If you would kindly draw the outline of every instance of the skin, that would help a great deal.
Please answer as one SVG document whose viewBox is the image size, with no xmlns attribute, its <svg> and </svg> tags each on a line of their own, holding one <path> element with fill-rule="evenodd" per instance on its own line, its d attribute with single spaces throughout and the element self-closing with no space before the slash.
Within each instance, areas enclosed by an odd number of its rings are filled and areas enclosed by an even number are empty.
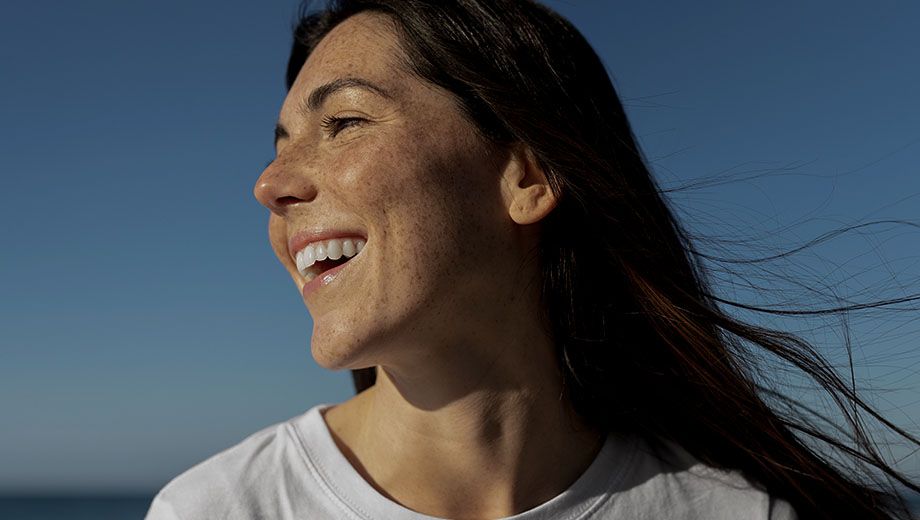
<svg viewBox="0 0 920 520">
<path fill-rule="evenodd" d="M 325 411 L 324 418 L 340 449 L 359 473 L 380 493 L 410 509 L 433 516 L 456 518 L 494 518 L 514 515 L 548 501 L 570 486 L 596 457 L 604 437 L 581 423 L 561 394 L 561 379 L 550 340 L 539 320 L 539 273 L 534 253 L 540 222 L 557 203 L 529 148 L 522 145 L 498 147 L 481 138 L 447 91 L 426 83 L 400 69 L 401 48 L 389 19 L 379 13 L 360 13 L 339 24 L 318 45 L 301 70 L 282 107 L 279 120 L 288 135 L 278 140 L 276 157 L 257 180 L 254 196 L 270 210 L 269 233 L 273 249 L 299 289 L 305 284 L 288 251 L 287 240 L 296 231 L 318 227 L 359 229 L 367 236 L 367 247 L 330 283 L 304 299 L 314 323 L 310 349 L 318 364 L 333 371 L 377 366 L 377 383 L 366 391 Z M 315 87 L 342 76 L 359 76 L 387 89 L 391 100 L 358 88 L 337 91 L 318 111 L 306 113 L 298 108 Z M 366 118 L 333 136 L 320 125 L 324 116 Z"/>
</svg>

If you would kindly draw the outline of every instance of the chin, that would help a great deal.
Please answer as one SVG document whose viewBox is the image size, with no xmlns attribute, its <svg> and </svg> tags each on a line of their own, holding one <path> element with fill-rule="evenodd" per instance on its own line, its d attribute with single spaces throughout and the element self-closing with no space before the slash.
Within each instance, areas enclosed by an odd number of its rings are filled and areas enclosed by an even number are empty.
<svg viewBox="0 0 920 520">
<path fill-rule="evenodd" d="M 337 371 L 363 368 L 374 365 L 373 363 L 363 362 L 361 358 L 364 350 L 363 345 L 353 337 L 349 337 L 345 335 L 333 334 L 329 335 L 318 332 L 315 326 L 310 345 L 312 356 L 318 365 L 328 370 Z"/>
</svg>

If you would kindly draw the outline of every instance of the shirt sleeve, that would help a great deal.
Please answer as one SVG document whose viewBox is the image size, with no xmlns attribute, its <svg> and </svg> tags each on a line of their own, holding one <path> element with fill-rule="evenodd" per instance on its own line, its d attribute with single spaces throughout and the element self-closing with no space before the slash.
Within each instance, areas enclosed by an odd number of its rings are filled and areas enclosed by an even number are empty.
<svg viewBox="0 0 920 520">
<path fill-rule="evenodd" d="M 798 517 L 795 511 L 789 502 L 779 498 L 771 496 L 770 499 L 770 503 L 769 520 L 798 520 Z"/>
<path fill-rule="evenodd" d="M 144 520 L 181 520 L 170 503 L 163 499 L 159 493 L 154 498 L 149 508 Z"/>
</svg>

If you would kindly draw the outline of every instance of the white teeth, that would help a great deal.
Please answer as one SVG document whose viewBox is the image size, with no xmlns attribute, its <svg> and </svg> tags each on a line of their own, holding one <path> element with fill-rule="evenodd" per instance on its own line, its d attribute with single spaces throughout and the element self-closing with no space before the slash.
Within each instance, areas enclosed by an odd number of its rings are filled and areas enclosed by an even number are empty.
<svg viewBox="0 0 920 520">
<path fill-rule="evenodd" d="M 302 250 L 296 254 L 295 261 L 296 259 L 296 264 L 298 271 L 302 272 L 305 270 L 304 261 L 304 251 Z"/>
<path fill-rule="evenodd" d="M 333 260 L 338 260 L 342 255 L 343 249 L 341 240 L 331 240 L 327 242 L 327 253 L 328 259 Z"/>
<path fill-rule="evenodd" d="M 317 261 L 328 259 L 337 260 L 343 257 L 351 258 L 359 253 L 363 248 L 366 242 L 364 239 L 356 238 L 348 238 L 344 239 L 331 239 L 307 245 L 304 249 L 296 254 L 295 258 L 298 271 L 309 281 L 318 274 L 310 269 Z"/>
</svg>

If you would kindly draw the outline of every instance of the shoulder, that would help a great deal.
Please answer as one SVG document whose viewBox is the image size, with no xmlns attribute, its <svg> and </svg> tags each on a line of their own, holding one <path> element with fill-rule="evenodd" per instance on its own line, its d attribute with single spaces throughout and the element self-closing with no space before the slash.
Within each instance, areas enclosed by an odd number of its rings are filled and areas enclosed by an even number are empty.
<svg viewBox="0 0 920 520">
<path fill-rule="evenodd" d="M 636 518 L 656 518 L 709 519 L 794 520 L 798 517 L 788 502 L 770 494 L 755 482 L 751 481 L 737 471 L 718 469 L 702 463 L 676 444 L 664 442 L 654 447 L 640 441 L 637 446 L 638 452 L 628 478 L 623 483 L 620 491 L 622 496 L 613 502 L 620 502 L 619 506 L 631 509 L 637 514 Z"/>
<path fill-rule="evenodd" d="M 167 520 L 219 518 L 223 519 L 246 518 L 253 508 L 265 509 L 264 498 L 276 496 L 279 485 L 283 486 L 286 478 L 301 461 L 295 436 L 290 433 L 290 424 L 296 417 L 264 428 L 250 435 L 235 445 L 222 451 L 191 467 L 172 479 L 157 493 L 147 513 L 146 520 Z"/>
</svg>

